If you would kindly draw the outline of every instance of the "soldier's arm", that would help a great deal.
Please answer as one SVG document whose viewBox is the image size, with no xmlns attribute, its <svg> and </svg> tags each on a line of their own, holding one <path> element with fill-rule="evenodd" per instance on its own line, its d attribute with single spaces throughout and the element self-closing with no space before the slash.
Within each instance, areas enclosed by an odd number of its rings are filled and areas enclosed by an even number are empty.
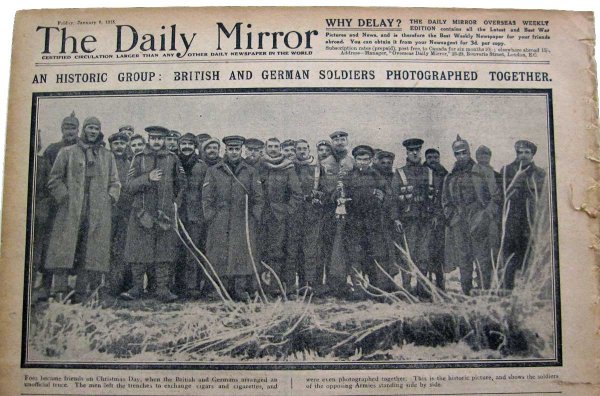
<svg viewBox="0 0 600 396">
<path fill-rule="evenodd" d="M 134 157 L 128 172 L 127 181 L 126 185 L 125 190 L 128 194 L 135 194 L 139 192 L 142 192 L 151 187 L 152 183 L 149 178 L 150 172 L 141 172 L 141 162 L 143 158 L 143 154 L 141 154 Z"/>
<path fill-rule="evenodd" d="M 121 190 L 121 184 L 119 180 L 118 171 L 115 158 L 113 154 L 109 153 L 110 162 L 109 167 L 109 179 L 108 194 L 112 199 L 114 203 L 118 202 Z"/>
<path fill-rule="evenodd" d="M 68 198 L 68 188 L 65 182 L 68 164 L 68 155 L 61 149 L 53 165 L 49 175 L 47 186 L 50 193 L 57 203 L 62 203 Z"/>
<path fill-rule="evenodd" d="M 205 219 L 208 221 L 212 220 L 216 214 L 216 181 L 214 173 L 214 169 L 209 169 L 206 174 L 202 187 L 202 207 Z"/>
</svg>

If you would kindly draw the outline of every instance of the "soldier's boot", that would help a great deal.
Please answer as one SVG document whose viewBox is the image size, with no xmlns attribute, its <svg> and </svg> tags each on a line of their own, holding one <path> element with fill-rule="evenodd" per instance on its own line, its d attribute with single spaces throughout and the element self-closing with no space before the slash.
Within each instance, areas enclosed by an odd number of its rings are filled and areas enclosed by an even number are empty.
<svg viewBox="0 0 600 396">
<path fill-rule="evenodd" d="M 132 284 L 133 286 L 127 291 L 120 294 L 120 297 L 127 300 L 135 300 L 141 298 L 143 294 L 144 290 L 144 282 L 145 264 L 139 263 L 131 263 Z"/>
<path fill-rule="evenodd" d="M 156 264 L 156 297 L 159 301 L 163 302 L 168 303 L 172 302 L 178 299 L 178 296 L 174 294 L 169 290 L 170 280 L 171 280 L 170 273 L 170 263 L 166 262 L 161 262 Z"/>
</svg>

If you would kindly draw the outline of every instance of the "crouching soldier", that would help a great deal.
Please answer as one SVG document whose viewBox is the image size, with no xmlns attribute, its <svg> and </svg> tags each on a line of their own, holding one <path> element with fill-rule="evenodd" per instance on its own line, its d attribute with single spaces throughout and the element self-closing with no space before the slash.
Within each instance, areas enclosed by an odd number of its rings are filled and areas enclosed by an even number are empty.
<svg viewBox="0 0 600 396">
<path fill-rule="evenodd" d="M 185 173 L 177 156 L 166 149 L 165 138 L 169 131 L 165 128 L 158 126 L 146 127 L 148 135 L 148 144 L 145 149 L 134 157 L 128 176 L 126 191 L 133 196 L 132 209 L 128 224 L 125 257 L 131 265 L 133 287 L 128 291 L 121 294 L 123 298 L 131 300 L 141 298 L 143 291 L 143 280 L 144 274 L 154 268 L 156 272 L 156 297 L 163 302 L 171 302 L 178 298 L 169 289 L 171 268 L 177 257 L 178 238 L 173 227 L 175 223 L 174 203 L 176 198 L 185 186 Z"/>
<path fill-rule="evenodd" d="M 53 271 L 55 293 L 67 293 L 69 271 L 75 269 L 77 277 L 73 302 L 80 301 L 88 296 L 89 292 L 99 288 L 102 283 L 103 275 L 109 271 L 110 264 L 111 215 L 113 206 L 119 199 L 120 187 L 115 160 L 112 154 L 104 148 L 103 136 L 101 132 L 101 122 L 95 117 L 89 117 L 84 121 L 81 138 L 76 144 L 60 149 L 49 176 L 48 188 L 57 205 L 57 211 L 52 230 L 46 261 L 46 268 Z"/>
<path fill-rule="evenodd" d="M 202 199 L 204 215 L 208 225 L 207 246 L 207 257 L 233 298 L 242 300 L 255 290 L 257 285 L 254 265 L 260 265 L 256 249 L 256 226 L 261 217 L 263 204 L 263 193 L 257 171 L 240 158 L 244 138 L 240 136 L 229 136 L 222 139 L 226 147 L 226 155 L 222 161 L 208 169 L 203 186 Z"/>
</svg>

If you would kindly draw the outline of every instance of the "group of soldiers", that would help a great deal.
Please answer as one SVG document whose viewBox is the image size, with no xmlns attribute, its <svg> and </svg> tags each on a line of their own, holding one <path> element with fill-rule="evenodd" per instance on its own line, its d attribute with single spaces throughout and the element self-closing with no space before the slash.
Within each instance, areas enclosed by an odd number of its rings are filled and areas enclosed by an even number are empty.
<svg viewBox="0 0 600 396">
<path fill-rule="evenodd" d="M 401 289 L 426 300 L 434 287 L 445 289 L 445 274 L 459 267 L 461 290 L 468 295 L 474 288 L 489 289 L 500 257 L 503 288 L 514 289 L 518 272 L 524 268 L 538 201 L 545 181 L 545 172 L 532 161 L 538 147 L 524 139 L 515 143 L 516 159 L 497 173 L 490 165 L 491 149 L 480 146 L 473 161 L 469 143 L 458 135 L 452 146 L 456 162 L 449 173 L 441 164 L 439 150 L 427 148 L 422 159 L 423 139 L 405 139 L 406 164 L 394 169 L 395 154 L 361 144 L 349 151 L 348 132 L 336 131 L 317 143 L 314 158 L 307 140 L 256 139 L 233 135 L 217 139 L 207 134 L 184 134 L 159 126 L 146 126 L 147 140 L 127 125 L 109 137 L 106 145 L 99 118 L 87 117 L 81 125 L 74 113 L 62 120 L 62 141 L 50 145 L 37 157 L 35 190 L 34 265 L 41 278 L 37 285 L 43 295 L 63 296 L 71 293 L 72 302 L 82 301 L 98 289 L 131 301 L 149 294 L 166 303 L 181 298 L 198 299 L 215 293 L 202 268 L 208 260 L 228 294 L 239 301 L 252 297 L 259 289 L 271 295 L 285 293 L 292 297 L 308 287 L 318 295 L 350 299 L 364 297 L 367 289 L 388 292 Z M 68 277 L 75 275 L 73 292 Z"/>
</svg>

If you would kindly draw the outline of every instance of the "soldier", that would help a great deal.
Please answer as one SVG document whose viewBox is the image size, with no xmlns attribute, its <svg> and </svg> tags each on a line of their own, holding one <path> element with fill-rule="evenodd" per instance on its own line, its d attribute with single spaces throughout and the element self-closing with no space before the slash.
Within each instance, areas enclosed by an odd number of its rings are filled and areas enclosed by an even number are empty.
<svg viewBox="0 0 600 396">
<path fill-rule="evenodd" d="M 293 140 L 289 139 L 284 141 L 281 144 L 281 151 L 284 157 L 285 157 L 293 162 L 296 158 L 296 150 L 295 146 L 296 142 Z"/>
<path fill-rule="evenodd" d="M 177 156 L 166 149 L 165 138 L 170 130 L 159 126 L 152 126 L 145 128 L 148 135 L 148 144 L 142 153 L 136 155 L 129 170 L 126 190 L 133 198 L 132 209 L 128 224 L 125 257 L 131 265 L 133 287 L 120 295 L 125 299 L 131 300 L 140 298 L 143 293 L 143 275 L 154 267 L 156 273 L 156 296 L 160 301 L 171 302 L 178 298 L 169 289 L 171 269 L 177 257 L 178 238 L 173 228 L 175 219 L 174 204 L 176 199 L 185 188 L 185 173 Z"/>
<path fill-rule="evenodd" d="M 536 223 L 539 211 L 538 206 L 545 183 L 546 173 L 543 169 L 535 165 L 533 158 L 537 151 L 537 146 L 532 142 L 525 140 L 520 140 L 515 143 L 516 159 L 510 164 L 504 167 L 501 172 L 504 179 L 503 184 L 506 189 L 506 206 L 508 211 L 504 234 L 504 243 L 503 254 L 505 270 L 503 287 L 507 289 L 513 289 L 515 285 L 515 279 L 517 271 L 524 271 L 527 267 L 526 251 L 532 242 L 532 231 Z"/>
<path fill-rule="evenodd" d="M 320 140 L 317 144 L 317 152 L 318 160 L 321 161 L 328 157 L 332 155 L 332 145 L 330 141 L 326 140 Z"/>
<path fill-rule="evenodd" d="M 433 222 L 429 247 L 431 270 L 428 275 L 430 276 L 435 275 L 436 286 L 442 290 L 445 290 L 444 273 L 444 255 L 445 223 L 441 199 L 444 180 L 448 172 L 440 163 L 440 154 L 438 150 L 433 148 L 425 150 L 426 166 L 432 170 L 433 174 L 434 199 L 433 206 Z"/>
<path fill-rule="evenodd" d="M 181 135 L 178 131 L 174 130 L 170 130 L 165 139 L 165 145 L 167 149 L 171 152 L 175 154 L 177 154 L 179 149 L 178 141 Z"/>
<path fill-rule="evenodd" d="M 220 162 L 223 159 L 219 156 L 220 146 L 220 142 L 215 138 L 210 138 L 203 142 L 201 152 L 201 156 L 207 165 L 209 167 L 213 166 Z"/>
<path fill-rule="evenodd" d="M 119 126 L 118 132 L 126 134 L 128 138 L 128 141 L 130 141 L 135 132 L 135 130 L 133 126 L 129 125 L 124 125 L 120 127 Z M 128 159 L 130 160 L 132 159 L 134 154 L 130 146 L 127 146 L 125 150 Z M 122 180 L 123 185 L 124 184 L 125 180 Z"/>
<path fill-rule="evenodd" d="M 79 120 L 76 118 L 74 110 L 70 116 L 64 118 L 61 125 L 62 141 L 50 144 L 46 149 L 43 156 L 45 157 L 50 167 L 54 164 L 59 151 L 64 147 L 73 145 L 77 143 L 79 130 Z"/>
<path fill-rule="evenodd" d="M 244 159 L 245 162 L 250 165 L 256 167 L 259 161 L 263 157 L 264 144 L 261 140 L 253 138 L 245 140 L 244 146 L 246 150 L 246 155 Z"/>
<path fill-rule="evenodd" d="M 190 133 L 186 133 L 179 140 L 179 157 L 187 180 L 186 187 L 181 194 L 181 206 L 179 210 L 179 215 L 186 229 L 192 240 L 201 251 L 205 252 L 206 230 L 202 207 L 202 187 L 208 167 L 195 152 L 196 146 L 196 137 Z M 186 251 L 182 245 L 175 278 L 176 288 L 180 291 L 182 296 L 190 298 L 199 298 L 202 274 L 192 254 Z"/>
<path fill-rule="evenodd" d="M 284 278 L 282 271 L 286 256 L 285 250 L 291 215 L 295 213 L 302 199 L 302 194 L 299 181 L 294 168 L 294 163 L 282 155 L 279 139 L 271 138 L 266 141 L 266 152 L 260 162 L 259 169 L 260 178 L 264 193 L 265 205 L 261 222 L 261 257 L 272 268 L 283 282 Z M 269 290 L 273 295 L 279 292 L 276 281 L 270 277 L 270 272 L 264 271 L 263 278 L 269 286 Z M 287 284 L 288 291 L 292 289 L 293 285 Z"/>
<path fill-rule="evenodd" d="M 143 136 L 139 134 L 135 134 L 131 136 L 129 143 L 130 148 L 133 155 L 135 155 L 142 152 L 146 146 L 146 142 Z"/>
<path fill-rule="evenodd" d="M 248 298 L 249 294 L 256 290 L 257 282 L 253 278 L 254 270 L 253 265 L 259 265 L 260 258 L 255 250 L 257 225 L 261 218 L 263 203 L 263 192 L 256 169 L 241 160 L 241 151 L 244 138 L 240 136 L 228 136 L 222 139 L 226 147 L 226 156 L 222 161 L 208 169 L 204 183 L 202 197 L 204 213 L 208 225 L 207 256 L 233 298 L 240 300 Z"/>
<path fill-rule="evenodd" d="M 196 152 L 200 157 L 200 159 L 203 159 L 202 147 L 204 142 L 212 137 L 210 135 L 206 133 L 201 133 L 197 135 L 196 136 Z"/>
<path fill-rule="evenodd" d="M 68 289 L 68 272 L 75 269 L 77 277 L 73 302 L 78 302 L 87 296 L 89 291 L 93 291 L 101 286 L 103 274 L 108 273 L 110 266 L 111 208 L 119 200 L 120 185 L 114 156 L 104 148 L 103 136 L 101 132 L 101 122 L 95 117 L 89 117 L 84 121 L 81 137 L 77 144 L 65 147 L 59 151 L 49 176 L 48 187 L 57 205 L 57 211 L 51 234 L 45 267 L 53 272 L 55 293 L 66 293 Z"/>
<path fill-rule="evenodd" d="M 430 248 L 434 216 L 433 209 L 435 198 L 433 171 L 421 162 L 421 150 L 424 140 L 416 138 L 411 138 L 403 141 L 403 145 L 407 151 L 406 165 L 396 170 L 392 184 L 392 190 L 396 204 L 394 217 L 398 234 L 398 245 L 407 248 L 411 259 L 421 273 L 425 275 L 433 270 L 431 263 Z M 413 270 L 408 263 L 409 257 L 400 257 L 403 270 L 402 275 L 403 287 L 407 290 L 411 291 L 411 276 L 408 271 Z M 423 298 L 428 298 L 428 293 L 423 284 L 423 280 L 417 277 L 415 294 Z"/>
<path fill-rule="evenodd" d="M 310 154 L 310 146 L 306 140 L 301 139 L 296 142 L 296 153 L 295 170 L 299 180 L 303 198 L 298 210 L 293 214 L 290 223 L 288 245 L 287 267 L 285 271 L 286 284 L 291 285 L 295 283 L 295 277 L 297 272 L 300 287 L 309 286 L 315 291 L 321 291 L 320 275 L 322 274 L 322 265 L 319 255 L 319 244 L 322 226 L 323 193 L 320 189 L 320 177 L 321 171 L 320 166 Z"/>
<path fill-rule="evenodd" d="M 442 199 L 443 210 L 446 220 L 445 249 L 445 272 L 449 272 L 459 267 L 461 287 L 466 296 L 470 294 L 473 287 L 473 267 L 475 263 L 482 289 L 489 289 L 491 285 L 492 273 L 492 263 L 491 258 L 497 248 L 497 232 L 495 219 L 499 216 L 500 196 L 493 172 L 489 168 L 476 164 L 471 157 L 469 143 L 458 136 L 452 147 L 456 162 L 450 174 L 445 178 Z"/>
<path fill-rule="evenodd" d="M 371 166 L 374 150 L 368 145 L 359 145 L 352 150 L 352 154 L 355 160 L 355 166 L 348 176 L 344 185 L 340 185 L 335 196 L 340 197 L 344 188 L 346 197 L 349 201 L 347 207 L 346 246 L 351 274 L 356 289 L 358 285 L 357 271 L 367 275 L 371 284 L 379 288 L 388 289 L 390 281 L 377 267 L 375 261 L 388 271 L 388 255 L 385 243 L 383 223 L 384 212 L 389 212 L 389 206 L 385 206 L 386 198 L 391 197 L 391 191 L 387 181 Z"/>
<path fill-rule="evenodd" d="M 112 213 L 111 261 L 110 284 L 111 293 L 118 296 L 122 292 L 131 288 L 131 271 L 123 256 L 125 247 L 127 225 L 130 213 L 131 200 L 129 196 L 123 191 L 120 196 L 119 201 L 114 205 Z M 118 174 L 121 185 L 125 185 L 131 162 L 127 155 L 126 149 L 128 148 L 129 138 L 127 134 L 123 132 L 117 132 L 109 137 L 109 143 L 116 162 Z"/>
</svg>

